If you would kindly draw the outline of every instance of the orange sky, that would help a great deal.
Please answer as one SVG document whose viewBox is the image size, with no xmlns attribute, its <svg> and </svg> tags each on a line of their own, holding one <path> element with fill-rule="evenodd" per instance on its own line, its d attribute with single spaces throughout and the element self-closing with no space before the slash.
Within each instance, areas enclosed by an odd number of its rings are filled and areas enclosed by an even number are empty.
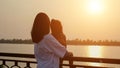
<svg viewBox="0 0 120 68">
<path fill-rule="evenodd" d="M 104 40 L 108 39 L 109 40 L 118 40 L 120 41 L 120 19 L 120 0 L 0 0 L 0 38 L 20 38 L 25 39 L 30 38 L 30 33 L 33 22 L 34 19 L 36 14 L 40 12 L 44 12 L 47 13 L 51 20 L 53 18 L 60 20 L 62 23 L 64 30 L 65 35 L 66 33 L 67 39 L 73 39 L 77 38 L 82 39 L 87 39 L 87 38 L 95 40 L 100 40 L 98 39 Z"/>
</svg>

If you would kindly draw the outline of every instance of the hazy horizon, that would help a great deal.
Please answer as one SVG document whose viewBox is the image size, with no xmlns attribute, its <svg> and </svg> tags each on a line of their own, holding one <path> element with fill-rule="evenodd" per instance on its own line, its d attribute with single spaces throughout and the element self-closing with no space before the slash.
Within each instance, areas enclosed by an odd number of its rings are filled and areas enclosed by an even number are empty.
<svg viewBox="0 0 120 68">
<path fill-rule="evenodd" d="M 119 32 L 120 26 L 120 0 L 51 0 L 53 1 L 49 0 L 0 0 L 0 39 L 3 38 L 7 39 L 18 38 L 25 39 L 29 39 L 31 38 L 30 35 L 31 30 L 34 19 L 37 13 L 41 12 L 45 12 L 50 18 L 51 19 L 56 19 L 60 20 L 63 26 L 64 32 L 67 37 L 67 39 L 76 39 L 74 38 L 83 39 L 102 40 L 115 40 L 120 41 L 120 30 Z"/>
</svg>

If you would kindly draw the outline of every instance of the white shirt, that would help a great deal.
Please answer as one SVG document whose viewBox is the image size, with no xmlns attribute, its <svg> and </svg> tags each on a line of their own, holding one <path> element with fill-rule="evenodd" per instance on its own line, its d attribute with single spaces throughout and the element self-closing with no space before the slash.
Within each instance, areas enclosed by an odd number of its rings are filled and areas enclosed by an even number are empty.
<svg viewBox="0 0 120 68">
<path fill-rule="evenodd" d="M 51 34 L 46 34 L 48 35 L 45 35 L 43 39 L 37 44 L 34 44 L 34 51 L 35 57 L 37 61 L 37 68 L 59 68 L 59 60 L 60 56 L 61 58 L 65 55 L 66 51 L 67 51 L 65 47 L 56 40 Z"/>
</svg>

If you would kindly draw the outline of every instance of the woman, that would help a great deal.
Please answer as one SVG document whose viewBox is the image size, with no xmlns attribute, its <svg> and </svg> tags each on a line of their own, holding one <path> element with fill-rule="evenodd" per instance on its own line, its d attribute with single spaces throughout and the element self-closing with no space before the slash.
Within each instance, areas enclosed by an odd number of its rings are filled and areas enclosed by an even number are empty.
<svg viewBox="0 0 120 68">
<path fill-rule="evenodd" d="M 59 59 L 61 56 L 61 58 L 65 56 L 69 56 L 72 54 L 68 52 L 67 51 L 64 46 L 57 41 L 50 33 L 49 35 L 50 29 L 50 21 L 48 16 L 44 13 L 40 13 L 38 14 L 37 15 L 34 21 L 31 33 L 32 40 L 34 44 L 34 51 L 35 57 L 37 61 L 38 65 L 37 63 L 37 68 L 59 68 Z"/>
</svg>

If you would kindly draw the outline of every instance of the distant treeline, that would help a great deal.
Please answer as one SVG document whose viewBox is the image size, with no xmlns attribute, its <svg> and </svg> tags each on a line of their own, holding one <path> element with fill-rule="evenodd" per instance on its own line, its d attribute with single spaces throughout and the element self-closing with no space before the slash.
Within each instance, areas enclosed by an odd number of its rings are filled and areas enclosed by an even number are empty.
<svg viewBox="0 0 120 68">
<path fill-rule="evenodd" d="M 75 40 L 67 40 L 67 44 L 70 45 L 120 45 L 120 42 L 111 40 L 100 40 L 96 41 L 87 39 L 88 40 L 73 39 Z M 24 39 L 26 40 L 20 39 L 0 39 L 0 43 L 9 43 L 22 44 L 32 44 L 32 40 L 30 39 Z"/>
<path fill-rule="evenodd" d="M 67 40 L 67 44 L 78 45 L 120 45 L 120 42 L 119 41 L 107 40 L 100 40 L 96 41 L 88 39 L 84 40 L 77 39 L 73 40 Z"/>
<path fill-rule="evenodd" d="M 26 40 L 20 39 L 0 39 L 0 43 L 9 43 L 22 44 L 32 44 L 32 40 L 30 39 L 24 39 Z"/>
</svg>

